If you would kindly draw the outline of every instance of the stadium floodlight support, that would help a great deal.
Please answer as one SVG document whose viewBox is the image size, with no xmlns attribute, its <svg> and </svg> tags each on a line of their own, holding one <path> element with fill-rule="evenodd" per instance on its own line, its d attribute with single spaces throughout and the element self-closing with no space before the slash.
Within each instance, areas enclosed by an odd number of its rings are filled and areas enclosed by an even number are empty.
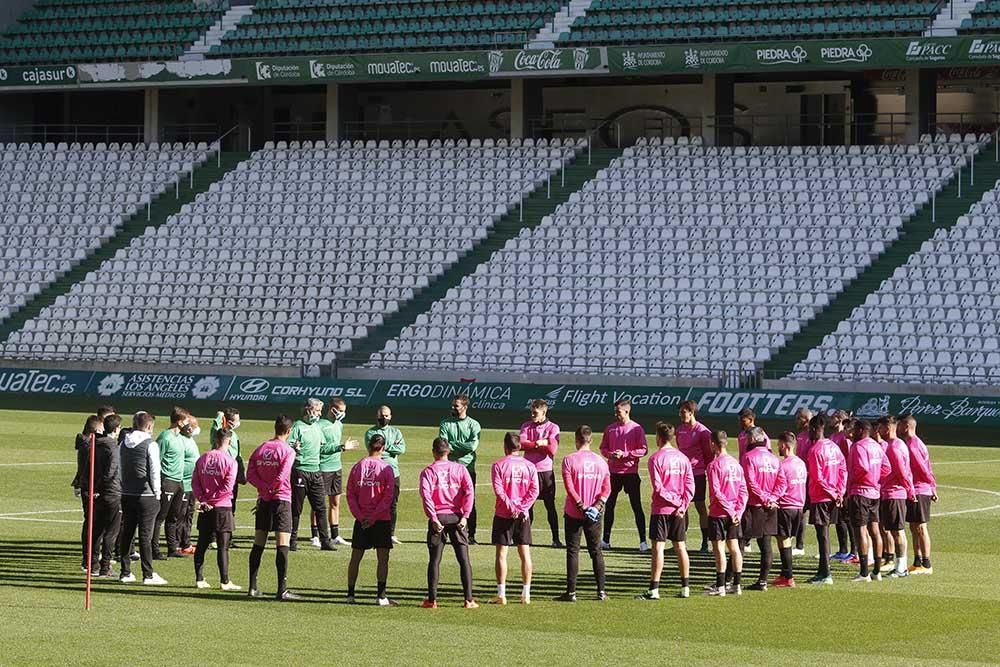
<svg viewBox="0 0 1000 667">
<path fill-rule="evenodd" d="M 90 446 L 88 459 L 88 496 L 87 501 L 88 505 L 87 526 L 87 571 L 85 593 L 85 610 L 90 611 L 91 606 L 92 569 L 93 557 L 93 533 L 94 511 L 94 487 L 95 465 L 95 436 L 92 432 L 90 435 Z"/>
</svg>

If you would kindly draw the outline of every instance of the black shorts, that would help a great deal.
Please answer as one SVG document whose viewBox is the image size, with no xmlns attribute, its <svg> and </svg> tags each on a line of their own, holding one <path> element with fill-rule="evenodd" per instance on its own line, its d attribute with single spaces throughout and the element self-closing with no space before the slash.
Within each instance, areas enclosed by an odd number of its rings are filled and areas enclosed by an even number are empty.
<svg viewBox="0 0 1000 667">
<path fill-rule="evenodd" d="M 355 520 L 352 537 L 352 549 L 362 550 L 377 549 L 392 549 L 393 545 L 391 539 L 392 534 L 391 521 L 388 520 L 376 521 L 367 528 L 363 527 L 360 521 Z"/>
<path fill-rule="evenodd" d="M 708 538 L 713 541 L 733 540 L 741 539 L 741 525 L 733 523 L 732 519 L 728 517 L 709 517 Z"/>
<path fill-rule="evenodd" d="M 441 532 L 435 531 L 433 525 L 429 520 L 428 524 L 427 543 L 428 547 L 435 548 L 443 545 L 445 536 L 452 545 L 461 545 L 468 546 L 469 540 L 468 529 L 459 527 L 460 518 L 454 514 L 440 514 L 436 517 L 445 529 Z"/>
<path fill-rule="evenodd" d="M 833 501 L 826 501 L 811 504 L 809 510 L 809 524 L 816 526 L 827 526 L 836 524 L 838 519 L 838 508 Z"/>
<path fill-rule="evenodd" d="M 199 533 L 206 532 L 217 532 L 215 533 L 233 532 L 235 528 L 235 524 L 233 512 L 231 507 L 217 507 L 205 512 L 201 512 L 198 517 L 197 524 L 197 529 Z"/>
<path fill-rule="evenodd" d="M 879 510 L 880 523 L 883 530 L 890 531 L 897 531 L 905 529 L 906 509 L 906 499 L 881 499 Z"/>
<path fill-rule="evenodd" d="M 339 496 L 342 492 L 342 471 L 336 471 L 332 472 L 322 472 L 323 483 L 326 495 L 329 496 Z"/>
<path fill-rule="evenodd" d="M 932 500 L 930 495 L 918 495 L 915 501 L 907 501 L 906 516 L 907 523 L 914 523 L 918 524 L 925 523 L 929 523 L 931 512 L 931 506 Z"/>
<path fill-rule="evenodd" d="M 531 523 L 529 518 L 517 519 L 494 516 L 492 527 L 492 544 L 500 546 L 532 545 Z"/>
<path fill-rule="evenodd" d="M 538 499 L 541 500 L 548 497 L 554 498 L 556 490 L 554 471 L 540 471 L 537 473 L 539 490 Z"/>
<path fill-rule="evenodd" d="M 777 535 L 778 529 L 777 509 L 768 509 L 761 506 L 749 506 L 744 515 L 742 522 L 743 524 L 742 535 L 744 539 L 757 539 Z"/>
<path fill-rule="evenodd" d="M 651 541 L 658 542 L 685 542 L 687 530 L 687 516 L 679 517 L 674 514 L 667 515 L 663 514 L 655 514 L 650 516 L 649 531 L 649 537 Z"/>
<path fill-rule="evenodd" d="M 848 498 L 848 511 L 851 525 L 855 527 L 865 527 L 869 525 L 880 521 L 879 514 L 879 500 L 857 495 L 853 495 Z"/>
<path fill-rule="evenodd" d="M 702 502 L 706 500 L 707 486 L 707 475 L 694 475 L 695 489 L 693 498 L 693 502 Z"/>
<path fill-rule="evenodd" d="M 777 511 L 777 529 L 776 536 L 783 538 L 796 538 L 802 525 L 803 519 L 803 509 L 779 508 Z"/>
<path fill-rule="evenodd" d="M 292 517 L 291 502 L 282 500 L 265 501 L 258 499 L 256 507 L 255 520 L 255 530 L 260 531 L 286 533 L 292 533 Z"/>
</svg>

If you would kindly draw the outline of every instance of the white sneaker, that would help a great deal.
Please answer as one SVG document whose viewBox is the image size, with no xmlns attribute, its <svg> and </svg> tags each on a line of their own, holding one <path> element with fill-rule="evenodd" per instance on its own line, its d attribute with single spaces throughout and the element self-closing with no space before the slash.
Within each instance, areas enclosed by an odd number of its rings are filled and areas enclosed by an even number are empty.
<svg viewBox="0 0 1000 667">
<path fill-rule="evenodd" d="M 725 591 L 727 595 L 732 595 L 741 596 L 742 593 L 741 586 L 742 585 L 728 584 L 725 587 Z"/>
<path fill-rule="evenodd" d="M 872 580 L 870 575 L 859 575 L 850 580 L 854 583 L 870 583 Z"/>
<path fill-rule="evenodd" d="M 161 586 L 169 583 L 158 574 L 154 572 L 150 578 L 143 578 L 143 585 L 154 585 Z"/>
<path fill-rule="evenodd" d="M 233 583 L 231 581 L 229 582 L 220 584 L 220 588 L 224 591 L 228 591 L 232 592 L 237 591 L 241 591 L 242 587 Z"/>
<path fill-rule="evenodd" d="M 611 546 L 610 542 L 602 540 L 600 544 L 601 551 L 602 550 L 610 550 Z"/>
<path fill-rule="evenodd" d="M 209 589 L 212 587 L 211 586 L 207 581 L 203 580 L 198 580 L 200 581 L 196 581 L 196 587 L 199 589 Z"/>
<path fill-rule="evenodd" d="M 805 550 L 803 549 L 797 549 L 793 548 L 792 553 L 793 557 L 798 556 L 804 556 L 805 554 Z"/>
<path fill-rule="evenodd" d="M 319 548 L 321 547 L 321 542 L 319 537 L 312 537 L 310 542 L 312 547 Z"/>
<path fill-rule="evenodd" d="M 401 542 L 394 534 L 391 538 L 391 540 L 392 544 L 396 545 L 400 545 L 402 543 Z"/>
<path fill-rule="evenodd" d="M 752 552 L 752 543 L 748 543 L 744 546 L 743 550 L 743 554 L 747 554 Z"/>
<path fill-rule="evenodd" d="M 648 543 L 644 541 L 640 543 L 639 548 L 639 552 L 642 553 L 647 553 L 650 551 L 650 547 Z"/>
<path fill-rule="evenodd" d="M 875 582 L 880 582 L 882 581 L 882 577 L 881 573 L 871 574 L 871 580 Z"/>
<path fill-rule="evenodd" d="M 686 586 L 685 586 L 680 589 L 679 597 L 685 599 L 690 597 L 690 588 Z"/>
<path fill-rule="evenodd" d="M 399 604 L 394 600 L 387 597 L 381 598 L 376 598 L 376 605 L 382 607 L 395 607 Z"/>
<path fill-rule="evenodd" d="M 120 583 L 135 583 L 137 579 L 134 573 L 130 573 L 126 575 L 120 575 L 119 579 Z"/>
<path fill-rule="evenodd" d="M 351 543 L 342 537 L 343 536 L 338 535 L 337 537 L 333 538 L 333 543 L 336 545 L 351 546 Z"/>
</svg>

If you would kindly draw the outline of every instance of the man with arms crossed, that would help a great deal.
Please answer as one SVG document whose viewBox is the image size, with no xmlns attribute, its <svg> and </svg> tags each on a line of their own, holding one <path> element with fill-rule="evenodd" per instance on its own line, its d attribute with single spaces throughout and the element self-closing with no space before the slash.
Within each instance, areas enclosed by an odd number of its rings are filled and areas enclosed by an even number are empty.
<svg viewBox="0 0 1000 667">
<path fill-rule="evenodd" d="M 452 545 L 459 565 L 464 597 L 464 608 L 479 608 L 472 595 L 472 574 L 468 548 L 467 520 L 472 509 L 475 490 L 466 466 L 447 460 L 450 450 L 449 443 L 442 438 L 436 438 L 432 444 L 433 463 L 421 472 L 419 480 L 420 495 L 423 509 L 428 519 L 427 545 L 429 554 L 427 573 L 428 585 L 428 596 L 422 604 L 422 608 L 433 609 L 438 608 L 437 595 L 441 560 L 445 545 L 444 540 L 446 536 Z"/>
<path fill-rule="evenodd" d="M 255 516 L 255 535 L 249 563 L 249 597 L 256 598 L 261 596 L 257 582 L 257 576 L 269 533 L 274 531 L 277 548 L 275 560 L 278 587 L 276 599 L 280 601 L 298 601 L 299 596 L 287 590 L 287 575 L 292 525 L 292 497 L 291 476 L 296 454 L 287 442 L 294 424 L 292 418 L 286 415 L 279 415 L 274 424 L 274 437 L 261 445 L 253 452 L 247 465 L 247 480 L 258 492 Z"/>
<path fill-rule="evenodd" d="M 614 409 L 616 421 L 605 428 L 600 448 L 601 455 L 607 459 L 611 477 L 611 492 L 607 502 L 603 531 L 602 549 L 610 549 L 617 499 L 622 489 L 626 492 L 632 509 L 639 538 L 639 550 L 644 553 L 650 551 L 646 538 L 646 526 L 642 503 L 638 463 L 647 453 L 646 435 L 640 424 L 630 419 L 631 404 L 628 399 L 621 399 L 615 403 Z"/>
<path fill-rule="evenodd" d="M 508 432 L 504 439 L 504 458 L 494 463 L 491 468 L 491 481 L 496 497 L 492 536 L 492 542 L 496 547 L 495 567 L 497 582 L 497 595 L 490 604 L 506 605 L 507 550 L 509 546 L 516 546 L 521 565 L 522 577 L 522 587 L 521 604 L 530 604 L 530 592 L 532 573 L 532 563 L 530 549 L 532 543 L 530 509 L 539 495 L 538 476 L 535 466 L 519 454 L 521 447 L 519 433 Z"/>
<path fill-rule="evenodd" d="M 537 471 L 539 491 L 538 498 L 543 501 L 552 537 L 552 548 L 565 548 L 559 538 L 558 514 L 556 509 L 555 484 L 553 461 L 558 449 L 560 431 L 559 426 L 547 418 L 548 403 L 542 399 L 536 399 L 531 402 L 530 419 L 521 426 L 520 442 L 525 458 L 534 465 Z M 533 521 L 533 507 L 528 517 Z"/>
<path fill-rule="evenodd" d="M 671 424 L 659 421 L 656 426 L 656 439 L 657 451 L 648 459 L 648 467 L 652 489 L 649 536 L 652 541 L 652 558 L 649 590 L 636 598 L 643 600 L 658 600 L 660 583 L 664 562 L 665 543 L 670 540 L 678 560 L 681 587 L 679 597 L 688 598 L 690 594 L 689 570 L 690 566 L 686 545 L 687 511 L 695 491 L 694 475 L 688 458 L 672 446 L 675 430 Z"/>
</svg>

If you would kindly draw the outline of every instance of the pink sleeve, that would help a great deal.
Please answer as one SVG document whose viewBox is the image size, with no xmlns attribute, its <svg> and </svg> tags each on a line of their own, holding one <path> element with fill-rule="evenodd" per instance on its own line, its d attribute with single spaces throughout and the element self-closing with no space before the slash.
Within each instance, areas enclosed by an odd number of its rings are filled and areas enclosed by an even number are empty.
<svg viewBox="0 0 1000 667">
<path fill-rule="evenodd" d="M 256 453 L 251 455 L 246 467 L 246 472 L 247 482 L 254 487 L 259 489 L 262 482 L 257 473 L 256 458 Z"/>
<path fill-rule="evenodd" d="M 237 476 L 237 464 L 235 460 L 231 458 L 227 460 L 229 464 L 226 471 L 225 482 L 226 484 L 225 488 L 230 489 L 234 488 Z"/>
<path fill-rule="evenodd" d="M 673 506 L 677 506 L 676 497 L 674 494 L 668 492 L 662 482 L 661 475 L 657 474 L 655 457 L 651 457 L 647 464 L 653 495 L 660 498 L 669 505 Z"/>
<path fill-rule="evenodd" d="M 278 480 L 279 485 L 281 480 L 288 480 L 291 485 L 291 475 L 295 460 L 295 452 L 286 448 L 286 456 L 283 462 Z"/>
<path fill-rule="evenodd" d="M 695 482 L 692 468 L 689 462 L 685 469 L 685 492 L 682 505 L 679 507 L 686 511 L 693 499 L 695 494 Z"/>
<path fill-rule="evenodd" d="M 609 429 L 605 429 L 602 438 L 601 444 L 599 449 L 602 456 L 607 459 L 612 451 L 609 443 L 610 439 L 608 433 Z"/>
<path fill-rule="evenodd" d="M 763 501 L 767 500 L 766 495 L 760 487 L 759 485 L 759 481 L 751 469 L 750 461 L 748 459 L 743 466 L 745 483 L 748 489 L 748 492 L 751 491 Z"/>
<path fill-rule="evenodd" d="M 700 431 L 699 437 L 702 453 L 702 461 L 706 465 L 712 461 L 714 457 L 711 448 L 711 431 L 707 430 Z"/>
<path fill-rule="evenodd" d="M 353 516 L 356 518 L 360 516 L 360 508 L 357 496 L 357 479 L 359 471 L 360 462 L 353 466 L 348 477 L 346 495 L 348 506 Z"/>
<path fill-rule="evenodd" d="M 464 491 L 463 504 L 461 509 L 463 517 L 468 517 L 471 513 L 473 508 L 475 497 L 475 488 L 468 470 L 463 466 L 461 469 L 462 480 L 461 484 Z"/>
<path fill-rule="evenodd" d="M 581 502 L 572 477 L 569 470 L 569 463 L 567 459 L 564 459 L 562 465 L 562 477 L 564 486 L 567 496 L 572 502 L 574 505 L 579 506 Z M 609 486 L 609 494 L 610 492 L 610 484 Z"/>
<path fill-rule="evenodd" d="M 419 490 L 422 507 L 426 516 L 432 520 L 436 518 L 435 512 L 435 508 L 432 497 L 432 493 L 431 480 L 433 471 L 429 468 L 425 468 L 420 474 L 419 483 Z"/>
<path fill-rule="evenodd" d="M 395 475 L 391 466 L 386 465 L 380 473 L 379 477 L 382 484 L 383 493 L 377 505 L 373 511 L 373 516 L 376 516 L 387 513 L 391 510 L 394 495 Z"/>
<path fill-rule="evenodd" d="M 903 451 L 897 448 L 896 457 L 898 459 L 903 485 L 907 493 L 907 498 L 915 498 L 915 489 L 913 481 L 913 477 L 908 455 L 904 461 Z"/>
<path fill-rule="evenodd" d="M 501 505 L 513 516 L 517 515 L 519 512 L 518 508 L 508 495 L 504 486 L 503 479 L 499 469 L 499 462 L 492 464 L 491 471 L 491 483 L 496 496 Z"/>
<path fill-rule="evenodd" d="M 201 466 L 196 463 L 196 464 L 192 478 L 192 491 L 195 499 L 200 502 L 203 496 L 204 488 L 201 478 Z"/>
<path fill-rule="evenodd" d="M 528 425 L 524 424 L 520 430 L 520 442 L 522 449 L 530 449 L 535 447 L 535 442 L 527 438 L 528 429 Z"/>
<path fill-rule="evenodd" d="M 745 475 L 740 485 L 739 493 L 739 497 L 737 501 L 737 514 L 732 518 L 742 517 L 742 516 L 746 509 L 748 501 L 748 489 Z"/>
<path fill-rule="evenodd" d="M 527 512 L 537 500 L 539 492 L 538 479 L 538 474 L 529 475 L 529 483 L 527 495 L 522 500 L 520 509 L 522 513 Z"/>
<path fill-rule="evenodd" d="M 640 459 L 648 454 L 648 447 L 645 433 L 641 426 L 633 431 L 636 442 L 629 452 L 630 457 L 637 459 Z"/>
<path fill-rule="evenodd" d="M 785 467 L 779 464 L 779 467 L 773 494 L 769 501 L 771 503 L 777 503 L 785 494 L 788 487 L 788 482 Z"/>
<path fill-rule="evenodd" d="M 599 497 L 600 500 L 605 501 L 609 498 L 611 493 L 610 474 L 606 472 L 603 479 L 601 490 Z"/>
<path fill-rule="evenodd" d="M 554 459 L 558 449 L 560 433 L 558 426 L 553 424 L 551 433 L 548 439 L 549 441 L 546 449 L 549 457 Z"/>
</svg>

